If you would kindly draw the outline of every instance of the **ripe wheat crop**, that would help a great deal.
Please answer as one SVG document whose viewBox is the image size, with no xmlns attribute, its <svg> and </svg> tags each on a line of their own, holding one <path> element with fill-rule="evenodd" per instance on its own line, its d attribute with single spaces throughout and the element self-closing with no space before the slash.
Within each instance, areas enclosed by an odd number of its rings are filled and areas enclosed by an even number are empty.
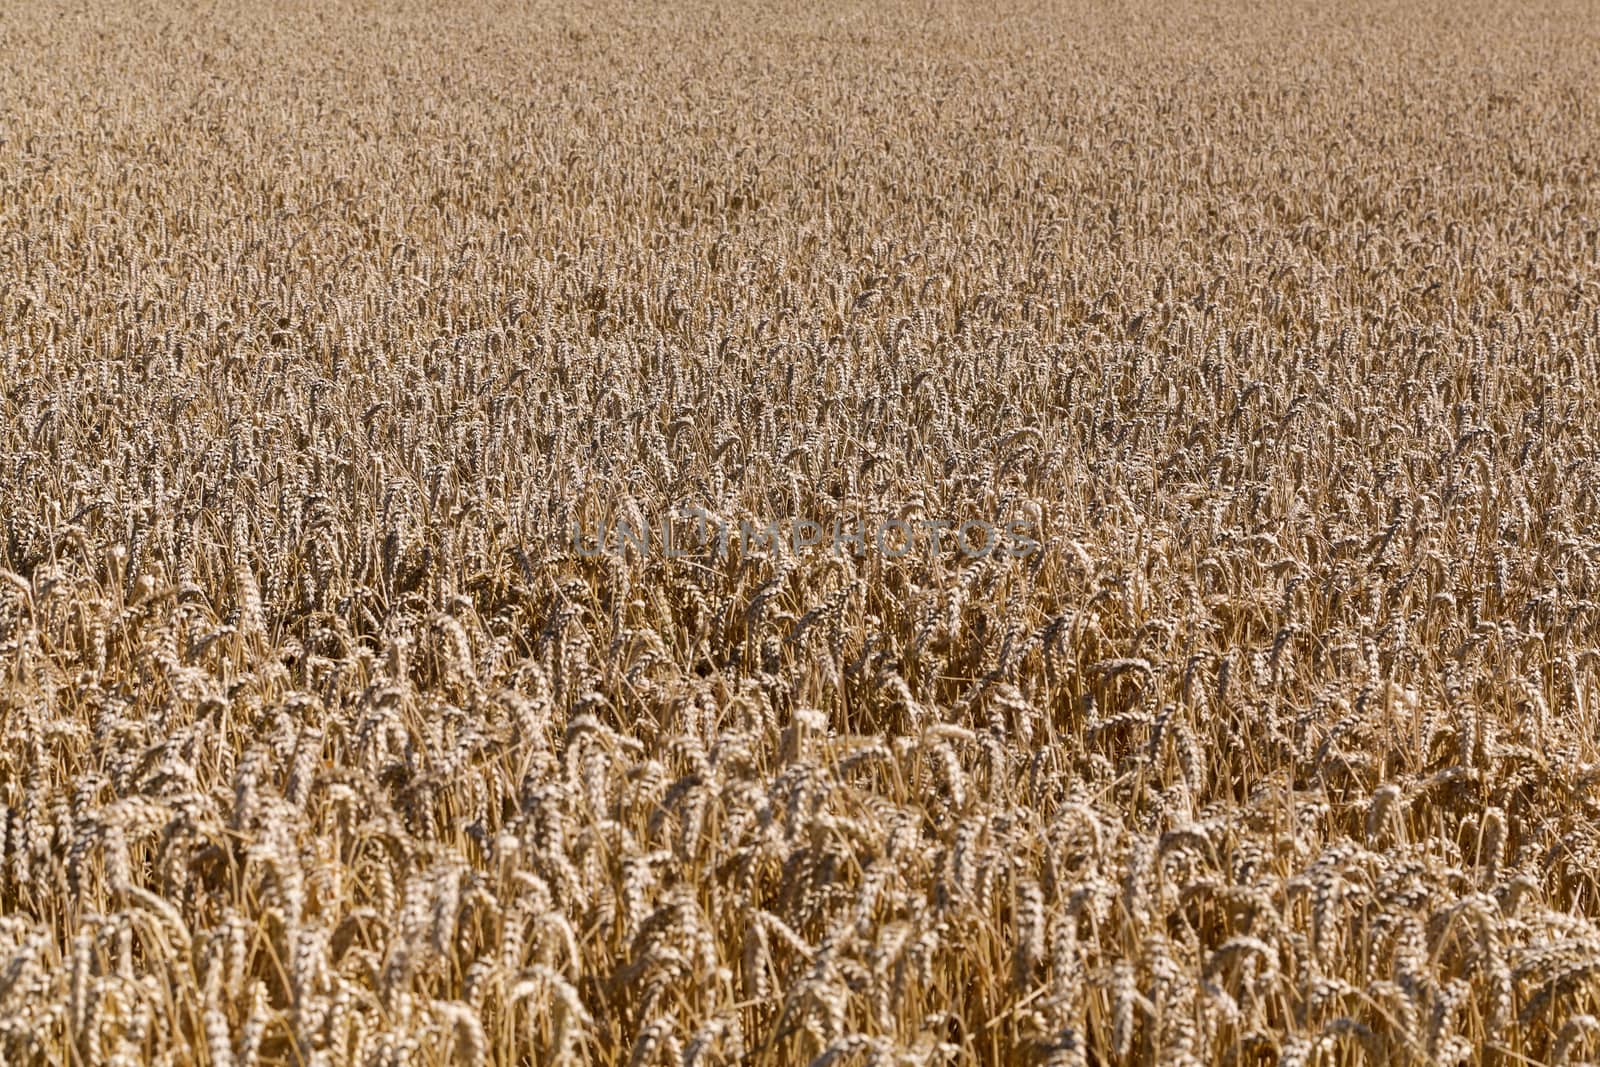
<svg viewBox="0 0 1600 1067">
<path fill-rule="evenodd" d="M 1283 3 L 667 3 L 30 1 L 0 11 L 0 1063 L 19 1065 L 1081 1065 L 1567 1064 L 1600 1059 L 1600 72 L 1600 10 L 1580 1 Z"/>
</svg>

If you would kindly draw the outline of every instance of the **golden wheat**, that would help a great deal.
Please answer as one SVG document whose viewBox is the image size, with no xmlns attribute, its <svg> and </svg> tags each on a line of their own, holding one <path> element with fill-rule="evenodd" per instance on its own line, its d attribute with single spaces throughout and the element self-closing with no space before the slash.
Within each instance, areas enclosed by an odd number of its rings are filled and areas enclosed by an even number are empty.
<svg viewBox="0 0 1600 1067">
<path fill-rule="evenodd" d="M 1600 1046 L 1600 101 L 1600 22 L 1587 4 L 1545 0 L 1507 12 L 1479 0 L 1348 4 L 926 5 L 358 3 L 36 2 L 0 18 L 0 1062 L 20 1064 L 1093 1064 L 1574 1063 Z"/>
</svg>

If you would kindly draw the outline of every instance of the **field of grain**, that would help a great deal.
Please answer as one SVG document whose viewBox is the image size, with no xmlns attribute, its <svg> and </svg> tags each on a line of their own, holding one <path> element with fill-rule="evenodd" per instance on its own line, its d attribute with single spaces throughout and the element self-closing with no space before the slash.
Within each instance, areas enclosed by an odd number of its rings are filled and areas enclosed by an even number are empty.
<svg viewBox="0 0 1600 1067">
<path fill-rule="evenodd" d="M 1585 2 L 955 4 L 645 3 L 34 1 L 0 11 L 0 1063 L 320 1065 L 1560 1064 L 1600 1058 L 1600 11 Z M 1010 541 L 979 552 L 971 523 Z"/>
</svg>

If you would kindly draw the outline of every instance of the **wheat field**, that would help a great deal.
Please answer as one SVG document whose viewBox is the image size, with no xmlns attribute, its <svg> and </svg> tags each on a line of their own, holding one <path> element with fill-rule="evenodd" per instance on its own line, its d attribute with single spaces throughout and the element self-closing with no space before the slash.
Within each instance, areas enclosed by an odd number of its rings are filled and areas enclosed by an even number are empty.
<svg viewBox="0 0 1600 1067">
<path fill-rule="evenodd" d="M 37 0 L 0 11 L 0 1063 L 20 1065 L 1094 1065 L 1571 1064 L 1600 1058 L 1600 10 L 1581 2 L 1018 3 L 600 3 Z"/>
</svg>

